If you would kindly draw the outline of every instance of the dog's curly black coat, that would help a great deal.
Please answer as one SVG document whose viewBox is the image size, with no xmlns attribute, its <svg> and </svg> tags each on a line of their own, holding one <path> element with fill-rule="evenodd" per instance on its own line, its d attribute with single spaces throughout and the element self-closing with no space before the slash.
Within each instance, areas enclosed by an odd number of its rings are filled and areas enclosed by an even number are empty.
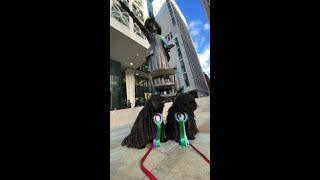
<svg viewBox="0 0 320 180">
<path fill-rule="evenodd" d="M 167 121 L 165 125 L 165 130 L 167 138 L 170 139 L 174 140 L 178 142 L 180 137 L 179 132 L 179 124 L 176 120 L 175 117 L 175 113 L 179 114 L 182 113 L 187 113 L 188 115 L 188 119 L 186 123 L 185 124 L 186 133 L 187 137 L 191 140 L 195 139 L 195 136 L 199 131 L 196 124 L 194 112 L 197 108 L 197 104 L 194 97 L 191 94 L 187 93 L 180 93 L 180 94 L 176 96 L 172 105 L 168 110 Z"/>
<path fill-rule="evenodd" d="M 146 147 L 146 144 L 154 142 L 153 141 L 153 137 L 156 129 L 156 125 L 153 120 L 153 116 L 158 113 L 162 113 L 164 105 L 164 103 L 160 95 L 153 94 L 147 102 L 143 109 L 140 112 L 132 128 L 130 133 L 122 142 L 122 146 L 132 147 L 134 148 L 141 149 Z M 167 141 L 166 137 L 165 136 L 165 131 L 164 122 L 162 122 L 161 127 L 161 136 L 160 141 L 163 142 Z"/>
</svg>

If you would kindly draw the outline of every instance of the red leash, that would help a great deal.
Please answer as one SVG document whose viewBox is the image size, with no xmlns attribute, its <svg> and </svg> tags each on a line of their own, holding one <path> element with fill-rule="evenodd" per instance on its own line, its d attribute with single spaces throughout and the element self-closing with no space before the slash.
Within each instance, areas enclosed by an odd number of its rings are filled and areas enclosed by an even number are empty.
<svg viewBox="0 0 320 180">
<path fill-rule="evenodd" d="M 206 157 L 197 149 L 190 143 L 188 144 L 201 155 L 210 165 L 210 161 L 211 160 L 207 159 L 207 157 Z"/>
<path fill-rule="evenodd" d="M 147 177 L 151 180 L 158 180 L 154 175 L 143 166 L 143 162 L 144 162 L 146 158 L 149 154 L 153 148 L 154 146 L 152 143 L 149 149 L 146 153 L 141 160 L 140 167 L 141 169 Z M 210 160 L 206 158 L 203 154 L 190 143 L 188 144 L 195 150 L 210 164 Z"/>
<path fill-rule="evenodd" d="M 141 160 L 140 167 L 141 169 L 146 175 L 150 180 L 158 180 L 154 175 L 143 166 L 143 162 L 144 162 L 146 158 L 149 154 L 153 148 L 154 145 L 152 143 L 149 149 L 146 153 Z"/>
</svg>

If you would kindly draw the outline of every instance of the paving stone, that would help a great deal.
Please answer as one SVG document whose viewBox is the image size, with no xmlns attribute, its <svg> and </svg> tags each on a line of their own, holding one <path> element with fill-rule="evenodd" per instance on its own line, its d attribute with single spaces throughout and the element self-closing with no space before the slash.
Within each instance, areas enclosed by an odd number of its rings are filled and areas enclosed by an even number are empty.
<svg viewBox="0 0 320 180">
<path fill-rule="evenodd" d="M 196 152 L 189 146 L 187 147 L 180 147 L 178 148 L 163 161 L 159 167 L 156 167 L 156 170 L 160 171 L 161 173 L 170 177 L 177 180 L 192 179 L 210 179 L 210 165 Z"/>
<path fill-rule="evenodd" d="M 207 121 L 198 125 L 197 126 L 199 130 L 201 133 L 205 133 L 210 134 L 210 121 Z"/>
<path fill-rule="evenodd" d="M 163 173 L 169 174 L 171 170 L 175 168 L 175 167 L 178 163 L 180 161 L 184 158 L 185 155 L 188 150 L 188 148 L 186 147 L 182 147 L 180 146 L 178 147 L 160 164 L 161 165 L 156 167 L 157 170 Z"/>
<path fill-rule="evenodd" d="M 210 164 L 209 164 L 195 151 L 190 147 L 186 154 L 183 160 L 179 161 L 179 162 L 175 168 L 170 172 L 169 176 L 170 176 L 178 180 L 179 179 L 183 180 L 186 179 L 210 179 Z"/>
<path fill-rule="evenodd" d="M 141 171 L 140 166 L 140 161 L 143 156 L 147 152 L 148 148 L 145 148 L 140 150 L 132 148 L 122 147 L 122 146 L 118 148 L 117 148 L 112 151 L 111 150 L 110 163 L 110 178 L 115 180 L 124 179 L 141 179 L 145 177 L 145 174 Z M 144 163 L 144 165 L 149 171 L 153 169 L 164 160 L 164 159 L 167 155 L 164 154 L 157 151 L 152 150 L 147 158 Z"/>
<path fill-rule="evenodd" d="M 151 173 L 156 177 L 157 177 L 158 180 L 174 180 L 174 179 L 166 174 L 161 172 L 156 169 L 152 170 Z M 141 180 L 148 180 L 150 179 L 146 176 Z"/>
<path fill-rule="evenodd" d="M 131 130 L 131 126 L 126 126 L 128 127 L 125 127 L 121 129 L 116 130 L 112 132 L 110 132 L 110 139 L 111 141 L 115 140 L 119 138 L 123 138 L 127 136 L 130 132 Z"/>
<path fill-rule="evenodd" d="M 170 154 L 173 150 L 179 146 L 180 145 L 176 142 L 171 140 L 168 140 L 168 141 L 164 143 L 162 142 L 160 147 L 158 147 L 154 150 L 156 150 L 163 153 L 168 154 Z"/>
</svg>

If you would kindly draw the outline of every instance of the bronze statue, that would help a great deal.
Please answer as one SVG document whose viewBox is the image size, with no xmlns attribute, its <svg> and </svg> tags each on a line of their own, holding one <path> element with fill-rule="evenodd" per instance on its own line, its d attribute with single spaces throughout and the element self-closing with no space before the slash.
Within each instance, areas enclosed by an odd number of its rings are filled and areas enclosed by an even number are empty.
<svg viewBox="0 0 320 180">
<path fill-rule="evenodd" d="M 133 20 L 139 27 L 143 33 L 147 38 L 148 42 L 150 43 L 150 47 L 147 51 L 146 59 L 149 63 L 149 70 L 152 74 L 155 70 L 164 69 L 170 69 L 169 64 L 170 57 L 168 53 L 174 45 L 172 44 L 168 45 L 165 40 L 161 35 L 161 29 L 160 25 L 156 22 L 154 17 L 148 17 L 146 20 L 144 26 L 137 18 L 123 2 L 119 1 L 122 8 L 129 13 Z M 158 71 L 152 78 L 152 83 L 153 87 L 157 86 L 157 90 L 163 91 L 168 90 L 172 87 L 166 85 L 174 84 L 174 75 L 171 73 L 163 75 L 163 72 Z"/>
</svg>

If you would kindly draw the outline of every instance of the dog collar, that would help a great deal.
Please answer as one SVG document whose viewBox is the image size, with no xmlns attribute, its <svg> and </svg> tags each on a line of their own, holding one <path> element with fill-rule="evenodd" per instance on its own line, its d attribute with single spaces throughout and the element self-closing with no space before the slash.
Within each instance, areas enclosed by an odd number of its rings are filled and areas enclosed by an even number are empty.
<svg viewBox="0 0 320 180">
<path fill-rule="evenodd" d="M 157 113 L 157 114 L 153 116 L 153 122 L 154 120 L 155 124 L 158 124 L 159 121 L 161 124 L 163 119 L 161 114 L 159 113 Z"/>
<path fill-rule="evenodd" d="M 175 118 L 178 123 L 181 119 L 184 123 L 185 122 L 188 120 L 188 116 L 187 113 L 185 113 L 177 114 L 176 112 L 175 117 Z"/>
</svg>

